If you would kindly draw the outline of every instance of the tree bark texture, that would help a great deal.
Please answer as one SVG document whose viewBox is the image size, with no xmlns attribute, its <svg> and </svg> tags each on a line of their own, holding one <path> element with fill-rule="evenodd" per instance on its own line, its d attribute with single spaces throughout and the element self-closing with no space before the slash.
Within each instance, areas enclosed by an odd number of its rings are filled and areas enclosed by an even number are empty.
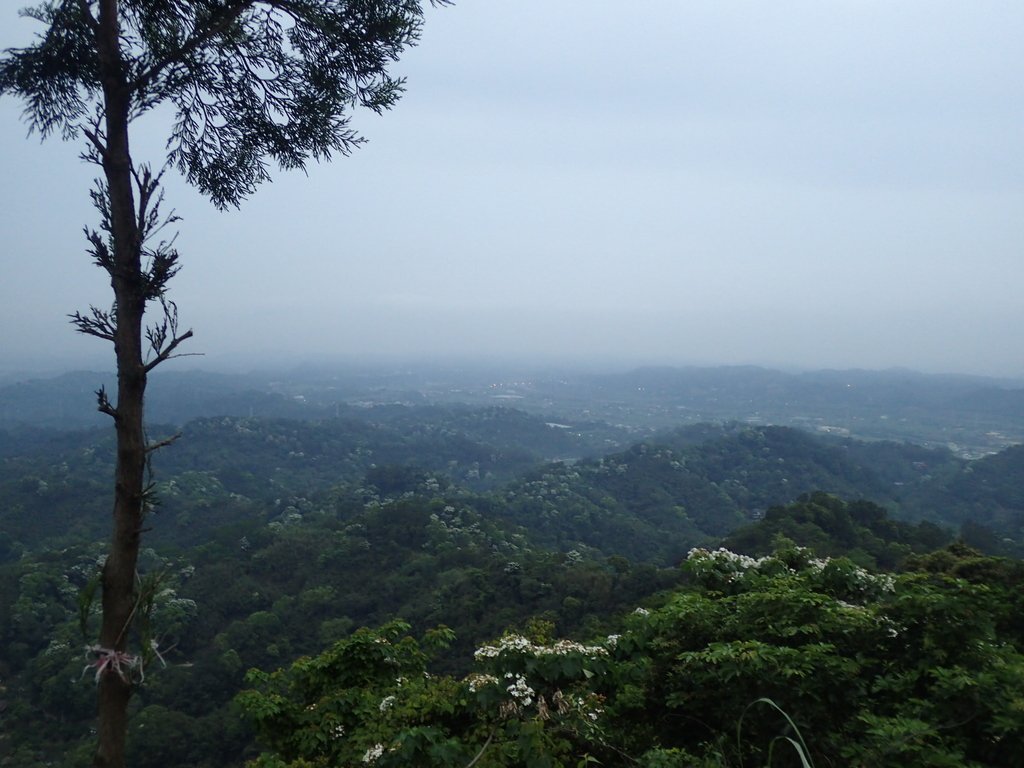
<svg viewBox="0 0 1024 768">
<path fill-rule="evenodd" d="M 144 426 L 144 397 L 147 377 L 143 356 L 143 319 L 145 303 L 140 234 L 136 213 L 128 129 L 131 98 L 121 51 L 117 0 L 100 0 L 97 36 L 104 104 L 105 147 L 101 159 L 109 194 L 113 265 L 110 276 L 116 305 L 115 349 L 118 387 L 114 417 L 117 442 L 112 540 L 102 574 L 102 622 L 99 641 L 100 647 L 117 652 L 127 652 L 130 626 L 137 603 L 136 570 L 144 508 L 146 449 Z M 133 682 L 110 668 L 100 678 L 98 686 L 98 743 L 93 765 L 99 768 L 124 768 L 128 708 Z"/>
</svg>

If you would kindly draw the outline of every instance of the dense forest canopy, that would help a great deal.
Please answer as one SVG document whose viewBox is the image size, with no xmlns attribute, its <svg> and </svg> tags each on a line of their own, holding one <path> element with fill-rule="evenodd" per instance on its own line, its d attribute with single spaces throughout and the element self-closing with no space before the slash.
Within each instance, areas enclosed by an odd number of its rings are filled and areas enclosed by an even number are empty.
<svg viewBox="0 0 1024 768">
<path fill-rule="evenodd" d="M 261 764 L 359 764 L 368 755 L 383 764 L 465 765 L 480 752 L 479 765 L 573 765 L 586 757 L 611 765 L 728 765 L 761 760 L 778 736 L 792 736 L 780 706 L 803 736 L 816 765 L 1006 765 L 1021 732 L 1009 688 L 1019 667 L 1021 570 L 1021 548 L 1024 507 L 1018 491 L 1024 453 L 1016 446 L 974 461 L 942 449 L 740 423 L 705 423 L 650 432 L 493 405 L 418 402 L 349 405 L 296 418 L 239 415 L 190 419 L 154 479 L 159 502 L 139 570 L 149 606 L 144 630 L 156 645 L 134 706 L 128 756 L 133 765 L 235 767 L 269 749 Z M 112 439 L 102 430 L 58 431 L 19 427 L 5 430 L 0 448 L 0 668 L 3 765 L 84 764 L 88 761 L 92 692 L 81 627 L 95 622 L 94 579 L 103 552 L 104 480 L 112 469 Z M 396 647 L 399 675 L 379 677 L 366 645 Z M 955 643 L 929 634 L 937 623 L 962 627 Z M 386 700 L 387 717 L 365 718 Z M 971 725 L 951 727 L 956 709 Z M 423 681 L 395 690 L 394 678 Z M 989 655 L 963 655 L 984 645 Z M 342 727 L 347 739 L 325 738 Z"/>
</svg>

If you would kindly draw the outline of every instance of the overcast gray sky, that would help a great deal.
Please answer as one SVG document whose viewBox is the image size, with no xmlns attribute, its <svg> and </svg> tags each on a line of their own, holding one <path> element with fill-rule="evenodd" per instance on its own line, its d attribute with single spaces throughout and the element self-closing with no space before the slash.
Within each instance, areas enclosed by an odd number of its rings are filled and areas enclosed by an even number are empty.
<svg viewBox="0 0 1024 768">
<path fill-rule="evenodd" d="M 237 212 L 219 213 L 176 178 L 168 187 L 169 202 L 184 218 L 178 243 L 185 267 L 171 289 L 185 322 L 197 332 L 190 350 L 206 354 L 177 366 L 250 367 L 315 358 L 515 358 L 545 362 L 756 364 L 805 367 L 910 367 L 922 370 L 1024 376 L 1024 44 L 1024 3 L 980 0 L 832 0 L 735 2 L 728 0 L 463 0 L 454 7 L 429 12 L 422 43 L 395 67 L 408 78 L 408 93 L 392 112 L 356 121 L 371 142 L 350 158 L 276 177 Z M 0 100 L 0 232 L 0 367 L 60 366 L 111 357 L 101 341 L 74 336 L 65 314 L 109 301 L 104 275 L 84 255 L 82 225 L 95 221 L 86 196 L 93 170 L 77 161 L 78 146 L 26 137 L 17 101 Z M 158 115 L 137 127 L 135 156 L 160 162 L 166 122 Z M 0 46 L 25 44 L 36 25 L 16 18 L 12 2 L 0 20 Z"/>
</svg>

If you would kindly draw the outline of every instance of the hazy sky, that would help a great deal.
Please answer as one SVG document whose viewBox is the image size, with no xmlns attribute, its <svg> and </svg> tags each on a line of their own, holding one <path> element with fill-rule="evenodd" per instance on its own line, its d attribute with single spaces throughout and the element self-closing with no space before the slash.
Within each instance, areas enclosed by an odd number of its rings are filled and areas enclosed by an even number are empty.
<svg viewBox="0 0 1024 768">
<path fill-rule="evenodd" d="M 395 67 L 408 78 L 408 93 L 391 113 L 357 119 L 370 143 L 350 158 L 274 178 L 237 212 L 219 213 L 176 178 L 168 187 L 169 202 L 183 216 L 178 243 L 185 265 L 171 292 L 196 336 L 189 350 L 207 355 L 176 366 L 259 367 L 278 359 L 471 357 L 679 364 L 749 363 L 807 367 L 887 367 L 1024 376 L 1024 4 L 1017 0 L 832 0 L 733 2 L 729 0 L 462 0 L 457 6 L 429 12 L 422 43 Z M 95 221 L 86 196 L 93 170 L 77 160 L 78 145 L 26 138 L 18 102 L 0 100 L 0 232 L 0 367 L 77 364 L 87 357 L 110 358 L 102 342 L 74 335 L 64 316 L 91 303 L 109 306 L 109 286 L 84 253 L 82 226 Z M 167 115 L 156 115 L 136 131 L 135 159 L 160 161 Z M 0 46 L 25 44 L 36 25 L 16 18 L 12 2 L 0 20 Z"/>
</svg>

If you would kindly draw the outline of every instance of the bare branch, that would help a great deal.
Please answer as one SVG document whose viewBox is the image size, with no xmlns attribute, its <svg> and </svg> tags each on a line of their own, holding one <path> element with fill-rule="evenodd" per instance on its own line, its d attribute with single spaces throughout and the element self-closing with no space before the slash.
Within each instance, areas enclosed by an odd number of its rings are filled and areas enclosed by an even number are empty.
<svg viewBox="0 0 1024 768">
<path fill-rule="evenodd" d="M 187 355 L 174 355 L 173 352 L 180 344 L 193 336 L 192 330 L 189 330 L 180 336 L 174 337 L 170 342 L 156 357 L 146 364 L 144 369 L 147 373 L 163 362 L 174 357 L 181 357 Z"/>
<path fill-rule="evenodd" d="M 174 356 L 173 352 L 180 344 L 192 337 L 192 331 L 188 330 L 184 334 L 178 335 L 178 316 L 176 303 L 165 298 L 162 292 L 157 295 L 163 311 L 163 316 L 159 324 L 146 328 L 146 337 L 154 357 L 145 365 L 145 371 L 148 372 L 164 361 Z"/>
<path fill-rule="evenodd" d="M 101 160 L 107 156 L 107 151 L 106 146 L 103 142 L 98 131 L 82 126 L 81 131 L 89 140 L 96 152 L 97 158 Z"/>
<path fill-rule="evenodd" d="M 150 444 L 145 448 L 147 455 L 163 448 L 171 445 L 182 437 L 182 433 L 178 432 L 171 436 L 162 440 Z"/>
<path fill-rule="evenodd" d="M 493 728 L 484 744 L 473 759 L 464 768 L 472 768 L 481 758 L 491 743 L 495 732 Z"/>
<path fill-rule="evenodd" d="M 97 105 L 92 116 L 88 119 L 88 126 L 84 122 L 80 126 L 81 133 L 88 139 L 88 145 L 79 156 L 85 161 L 101 167 L 108 156 L 106 139 L 103 127 L 104 117 L 104 111 L 102 105 Z"/>
</svg>

